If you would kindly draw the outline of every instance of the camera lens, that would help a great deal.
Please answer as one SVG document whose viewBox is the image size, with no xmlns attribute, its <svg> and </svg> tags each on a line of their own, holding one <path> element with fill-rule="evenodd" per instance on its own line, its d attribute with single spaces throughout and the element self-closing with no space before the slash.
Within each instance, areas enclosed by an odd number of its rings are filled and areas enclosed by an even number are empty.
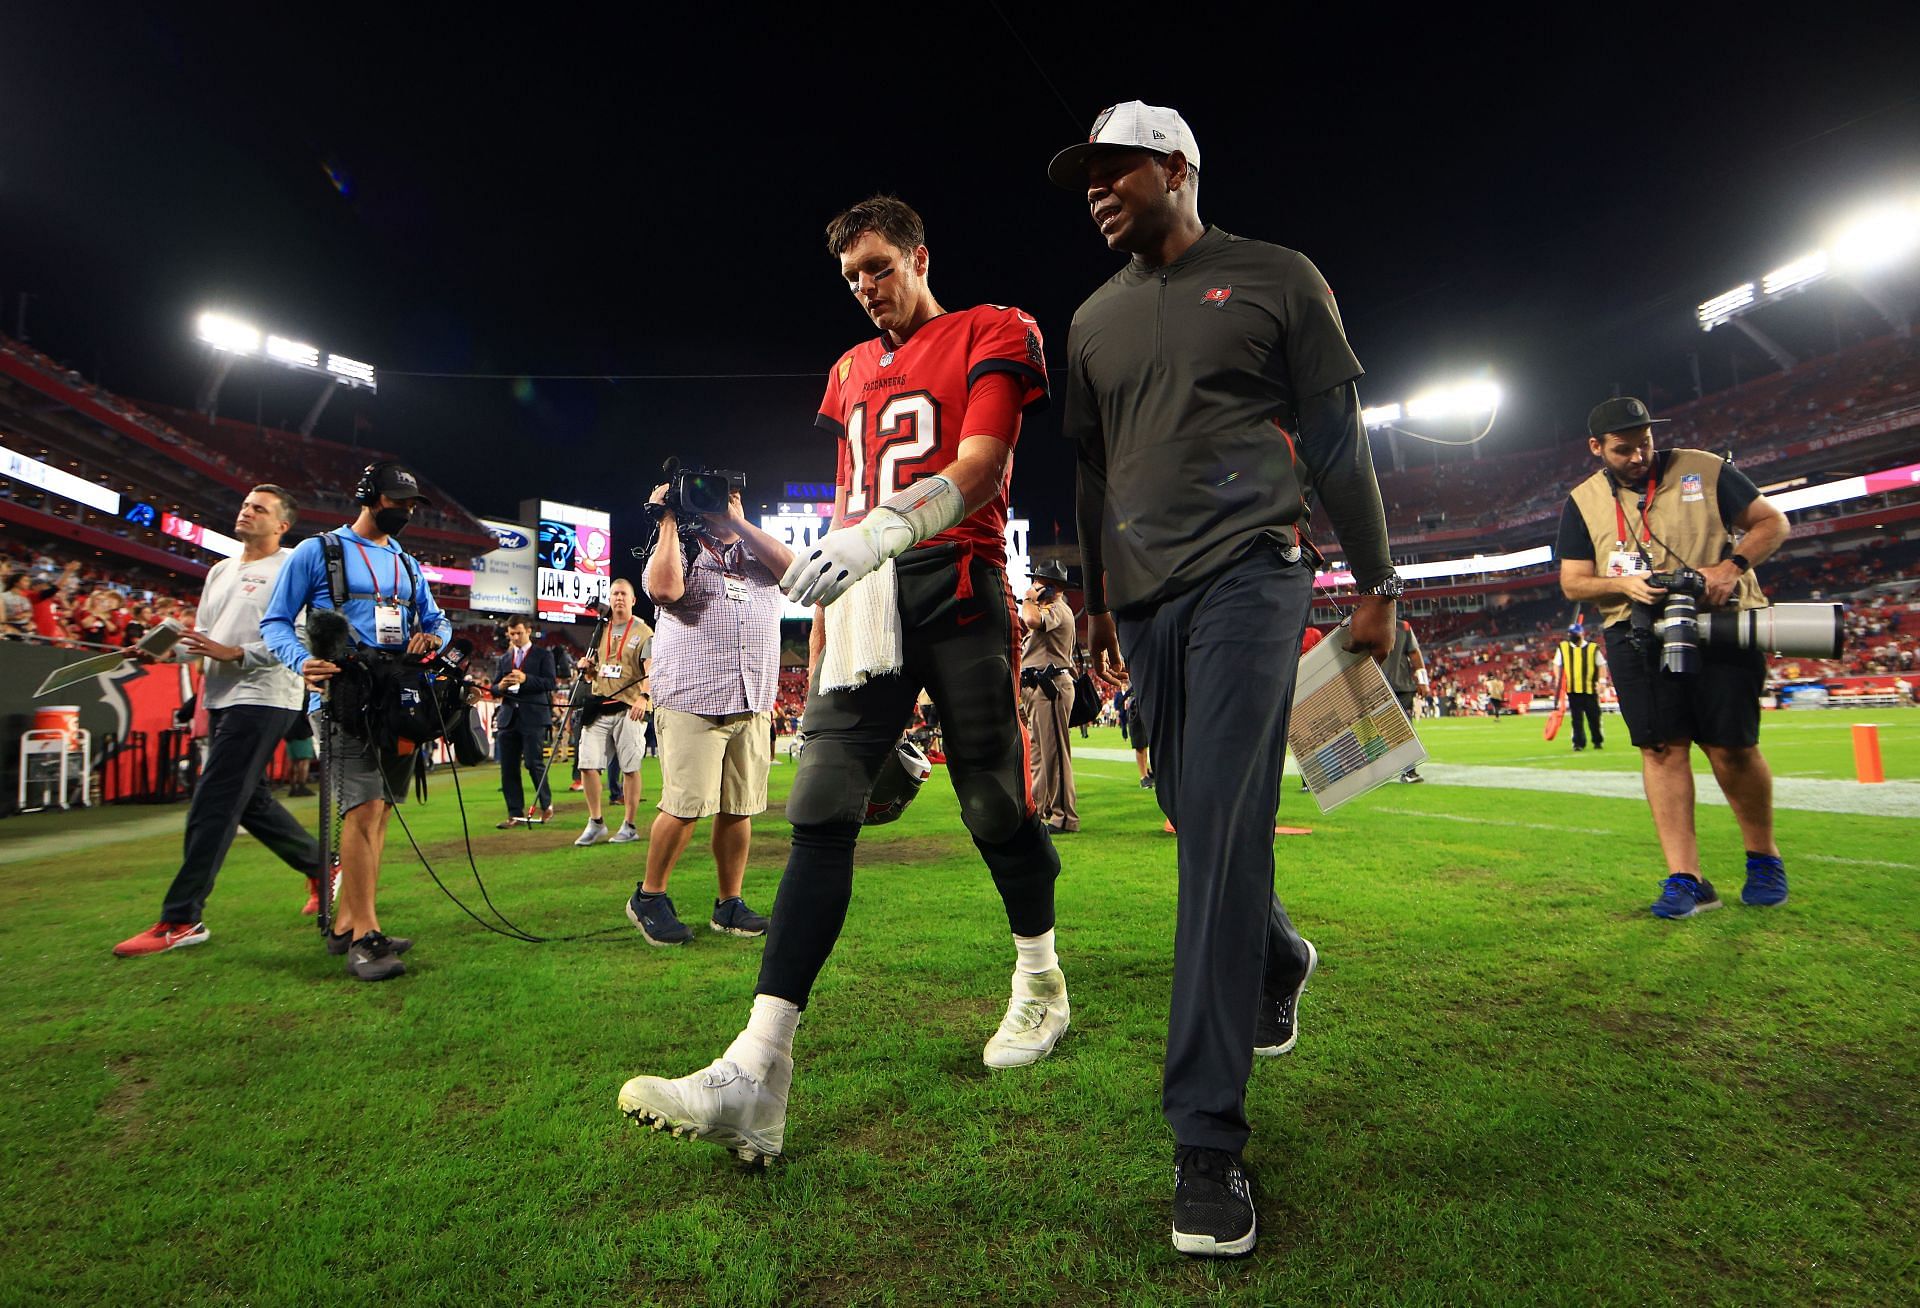
<svg viewBox="0 0 1920 1308">
<path fill-rule="evenodd" d="M 1666 671 L 1678 674 L 1690 674 L 1698 669 L 1698 632 L 1697 607 L 1693 597 L 1683 592 L 1673 592 L 1667 599 L 1660 624 L 1662 639 L 1662 666 Z"/>
</svg>

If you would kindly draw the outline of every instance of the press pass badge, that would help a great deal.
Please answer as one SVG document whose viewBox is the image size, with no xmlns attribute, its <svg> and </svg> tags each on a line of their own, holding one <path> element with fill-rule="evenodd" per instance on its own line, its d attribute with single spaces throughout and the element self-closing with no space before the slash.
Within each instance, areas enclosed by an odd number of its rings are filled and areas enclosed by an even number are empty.
<svg viewBox="0 0 1920 1308">
<path fill-rule="evenodd" d="M 401 608 L 397 603 L 381 601 L 374 604 L 375 643 L 382 646 L 405 644 L 405 627 Z"/>
<path fill-rule="evenodd" d="M 1606 573 L 1610 577 L 1617 577 L 1643 574 L 1652 571 L 1646 561 L 1639 553 L 1625 550 L 1615 550 L 1610 553 Z"/>
<path fill-rule="evenodd" d="M 726 598 L 734 602 L 745 602 L 748 598 L 748 591 L 743 577 L 723 573 Z"/>
</svg>

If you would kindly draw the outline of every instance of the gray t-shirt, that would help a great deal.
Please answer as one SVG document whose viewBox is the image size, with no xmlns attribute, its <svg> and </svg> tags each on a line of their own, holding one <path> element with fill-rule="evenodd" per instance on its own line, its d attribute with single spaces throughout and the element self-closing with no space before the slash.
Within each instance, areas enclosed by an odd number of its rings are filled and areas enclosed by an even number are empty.
<svg viewBox="0 0 1920 1308">
<path fill-rule="evenodd" d="M 260 632 L 260 623 L 280 572 L 292 550 L 286 548 L 253 563 L 234 557 L 215 564 L 207 577 L 197 615 L 196 628 L 217 642 L 241 647 L 244 656 L 236 663 L 206 660 L 203 693 L 210 710 L 245 705 L 298 709 L 306 702 L 302 679 L 270 653 Z"/>
</svg>

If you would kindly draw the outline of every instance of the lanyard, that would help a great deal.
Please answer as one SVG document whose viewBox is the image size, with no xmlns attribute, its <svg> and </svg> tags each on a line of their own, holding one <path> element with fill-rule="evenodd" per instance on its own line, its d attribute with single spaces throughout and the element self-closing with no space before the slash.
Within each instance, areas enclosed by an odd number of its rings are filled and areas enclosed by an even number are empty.
<svg viewBox="0 0 1920 1308">
<path fill-rule="evenodd" d="M 1652 540 L 1652 533 L 1647 521 L 1647 514 L 1653 504 L 1657 489 L 1657 471 L 1650 467 L 1646 493 L 1640 512 L 1640 523 L 1643 530 L 1638 542 L 1643 545 Z M 1624 511 L 1617 494 L 1614 498 L 1618 533 L 1617 540 L 1622 549 L 1632 539 Z"/>
<path fill-rule="evenodd" d="M 356 548 L 361 554 L 369 573 L 370 582 L 374 592 L 374 599 L 377 604 L 382 598 L 373 566 L 365 548 L 360 542 L 355 541 Z M 391 602 L 399 604 L 398 582 L 400 571 L 400 564 L 397 552 L 393 557 L 394 576 L 393 577 Z"/>
<path fill-rule="evenodd" d="M 607 660 L 617 666 L 620 665 L 624 649 L 630 638 L 635 620 L 630 617 L 625 625 L 619 645 L 612 653 Z M 603 653 L 611 637 L 610 628 L 603 640 Z"/>
</svg>

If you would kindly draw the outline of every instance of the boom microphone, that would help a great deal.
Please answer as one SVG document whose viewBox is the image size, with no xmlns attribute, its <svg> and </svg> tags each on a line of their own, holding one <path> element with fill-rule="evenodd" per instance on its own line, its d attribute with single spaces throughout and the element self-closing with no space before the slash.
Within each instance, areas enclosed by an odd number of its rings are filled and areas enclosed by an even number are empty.
<svg viewBox="0 0 1920 1308">
<path fill-rule="evenodd" d="M 353 633 L 349 621 L 335 609 L 311 608 L 307 623 L 308 644 L 311 656 L 337 663 L 353 652 Z"/>
</svg>

